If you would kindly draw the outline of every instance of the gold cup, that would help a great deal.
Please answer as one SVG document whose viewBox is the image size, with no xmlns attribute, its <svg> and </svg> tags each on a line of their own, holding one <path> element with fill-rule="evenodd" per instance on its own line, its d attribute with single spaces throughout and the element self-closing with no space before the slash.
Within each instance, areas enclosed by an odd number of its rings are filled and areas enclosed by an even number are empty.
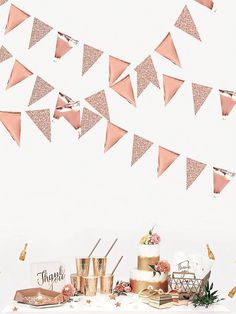
<svg viewBox="0 0 236 314">
<path fill-rule="evenodd" d="M 111 274 L 105 274 L 107 275 L 102 275 L 100 278 L 100 292 L 104 294 L 108 294 L 112 293 L 113 285 L 113 275 Z"/>
<path fill-rule="evenodd" d="M 80 283 L 81 277 L 79 275 L 75 274 L 71 274 L 70 277 L 71 283 L 74 287 L 77 293 L 78 292 L 80 291 Z"/>
<path fill-rule="evenodd" d="M 97 276 L 82 276 L 81 279 L 81 286 L 80 288 L 81 292 L 87 296 L 95 296 L 97 292 L 98 278 Z"/>
<path fill-rule="evenodd" d="M 106 257 L 94 257 L 93 260 L 93 265 L 94 275 L 96 276 L 100 276 L 105 275 L 106 271 L 106 267 L 107 259 Z"/>
<path fill-rule="evenodd" d="M 88 257 L 80 257 L 76 258 L 76 263 L 77 275 L 80 276 L 88 276 L 89 272 L 90 262 L 90 258 Z"/>
</svg>

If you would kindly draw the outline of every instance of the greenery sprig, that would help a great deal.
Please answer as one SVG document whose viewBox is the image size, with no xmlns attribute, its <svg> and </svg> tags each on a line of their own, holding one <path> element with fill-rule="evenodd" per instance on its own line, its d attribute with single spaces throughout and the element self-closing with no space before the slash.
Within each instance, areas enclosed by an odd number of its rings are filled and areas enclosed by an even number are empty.
<svg viewBox="0 0 236 314">
<path fill-rule="evenodd" d="M 208 281 L 208 283 L 205 286 L 204 294 L 202 296 L 198 295 L 197 296 L 193 298 L 192 302 L 194 306 L 195 307 L 199 306 L 203 306 L 207 308 L 211 305 L 216 303 L 222 300 L 224 300 L 224 298 L 219 298 L 219 296 L 217 294 L 218 290 L 214 291 L 213 290 L 213 284 L 212 282 L 210 286 Z"/>
</svg>

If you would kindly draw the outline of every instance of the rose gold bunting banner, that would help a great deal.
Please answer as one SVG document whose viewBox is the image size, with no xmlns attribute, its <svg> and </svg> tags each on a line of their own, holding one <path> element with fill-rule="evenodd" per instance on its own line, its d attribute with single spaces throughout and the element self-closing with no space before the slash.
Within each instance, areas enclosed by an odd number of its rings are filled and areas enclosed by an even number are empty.
<svg viewBox="0 0 236 314">
<path fill-rule="evenodd" d="M 10 77 L 8 81 L 6 89 L 8 89 L 13 86 L 19 83 L 25 79 L 33 74 L 30 70 L 29 70 L 23 65 L 18 61 L 16 60 L 14 64 L 11 72 Z"/>
<path fill-rule="evenodd" d="M 13 57 L 11 53 L 3 46 L 0 48 L 0 63 L 1 63 L 11 58 L 12 57 Z"/>
<path fill-rule="evenodd" d="M 79 136 L 83 136 L 86 133 L 99 122 L 102 118 L 102 117 L 93 112 L 86 108 L 84 108 L 83 111 L 81 122 L 81 135 Z"/>
<path fill-rule="evenodd" d="M 36 79 L 31 96 L 29 103 L 29 106 L 41 99 L 41 98 L 45 96 L 49 93 L 55 88 L 52 86 L 41 78 L 42 77 L 37 76 Z"/>
<path fill-rule="evenodd" d="M 30 15 L 29 15 L 15 6 L 16 5 L 11 4 L 8 17 L 7 26 L 6 24 L 5 34 L 9 32 L 26 20 L 26 19 L 30 17 Z"/>
<path fill-rule="evenodd" d="M 222 192 L 222 191 L 235 175 L 235 173 L 229 172 L 229 171 L 214 167 L 213 170 L 213 175 L 214 189 L 214 193 L 218 194 Z"/>
<path fill-rule="evenodd" d="M 193 19 L 188 9 L 187 5 L 186 4 L 175 24 L 176 27 L 190 35 L 197 39 L 201 41 L 201 39 L 195 24 Z"/>
<path fill-rule="evenodd" d="M 158 177 L 160 177 L 167 169 L 177 158 L 180 155 L 163 147 L 159 146 L 158 159 Z"/>
<path fill-rule="evenodd" d="M 206 166 L 206 164 L 200 162 L 192 159 L 191 158 L 187 158 L 186 162 L 187 172 L 186 189 L 188 189 L 192 184 L 195 181 L 205 168 Z"/>
<path fill-rule="evenodd" d="M 164 94 L 164 98 L 165 104 L 166 106 L 173 97 L 182 85 L 184 82 L 183 80 L 168 76 L 169 75 L 163 75 L 163 80 Z"/>
<path fill-rule="evenodd" d="M 0 6 L 6 3 L 7 2 L 9 1 L 7 0 L 0 0 Z"/>
<path fill-rule="evenodd" d="M 46 24 L 40 20 L 36 18 L 34 18 L 33 24 L 30 41 L 28 49 L 29 47 L 29 49 L 33 46 L 48 34 L 53 28 L 50 26 Z"/>
<path fill-rule="evenodd" d="M 197 113 L 209 95 L 212 89 L 212 88 L 204 86 L 194 83 L 192 83 L 192 89 L 194 104 L 194 108 L 195 114 Z"/>
<path fill-rule="evenodd" d="M 120 76 L 130 64 L 130 63 L 117 58 L 112 56 L 109 56 L 109 86 L 112 86 L 113 84 Z"/>
<path fill-rule="evenodd" d="M 74 39 L 67 35 L 60 32 L 58 32 L 56 46 L 55 53 L 55 57 L 56 59 L 60 59 L 62 57 L 68 52 L 76 45 L 78 44 L 78 41 Z"/>
<path fill-rule="evenodd" d="M 38 128 L 50 142 L 51 140 L 51 125 L 50 114 L 50 110 L 48 109 L 40 109 L 42 110 L 38 110 L 26 111 L 26 112 L 31 119 Z"/>
<path fill-rule="evenodd" d="M 80 115 L 79 102 L 73 102 L 72 99 L 67 96 L 62 94 L 63 93 L 59 93 L 59 94 L 54 114 L 54 118 L 57 119 L 61 119 L 59 118 L 64 117 L 76 130 L 80 128 L 81 125 L 80 120 Z"/>
<path fill-rule="evenodd" d="M 153 144 L 152 142 L 141 137 L 137 135 L 134 135 L 133 141 L 132 158 L 131 162 L 131 166 L 139 160 L 147 151 Z"/>
<path fill-rule="evenodd" d="M 204 6 L 205 6 L 210 9 L 213 9 L 214 3 L 212 0 L 194 0 L 197 2 Z"/>
<path fill-rule="evenodd" d="M 108 121 L 107 126 L 106 135 L 106 139 L 104 147 L 104 152 L 106 152 L 118 142 L 127 132 L 127 131 L 115 125 Z"/>
<path fill-rule="evenodd" d="M 223 116 L 228 116 L 236 104 L 236 93 L 222 90 L 220 90 L 220 97 L 222 113 Z"/>
<path fill-rule="evenodd" d="M 0 111 L 0 120 L 11 136 L 15 141 L 19 146 L 20 144 L 21 124 L 21 113 L 19 112 L 4 112 Z"/>
<path fill-rule="evenodd" d="M 91 105 L 94 108 L 108 120 L 110 120 L 109 111 L 106 97 L 105 92 L 106 91 L 102 90 L 98 92 L 97 93 L 90 96 L 84 99 Z"/>
<path fill-rule="evenodd" d="M 150 82 L 158 88 L 160 88 L 159 82 L 157 77 L 157 73 L 152 60 L 151 56 L 148 56 L 145 60 L 136 67 L 135 70 L 137 73 L 137 97 L 141 96 L 140 95 L 149 84 Z"/>
<path fill-rule="evenodd" d="M 171 61 L 175 64 L 181 67 L 181 66 L 177 52 L 172 38 L 170 33 L 168 33 L 164 40 L 161 43 L 155 50 L 158 53 Z"/>
<path fill-rule="evenodd" d="M 135 106 L 136 106 L 136 104 L 133 90 L 131 82 L 130 75 L 127 75 L 127 76 L 118 82 L 114 84 L 111 88 L 121 96 L 127 100 L 130 103 Z"/>
<path fill-rule="evenodd" d="M 95 48 L 88 45 L 84 44 L 83 55 L 83 60 L 82 75 L 84 75 L 93 65 L 101 56 L 103 53 L 103 51 L 101 51 Z"/>
</svg>

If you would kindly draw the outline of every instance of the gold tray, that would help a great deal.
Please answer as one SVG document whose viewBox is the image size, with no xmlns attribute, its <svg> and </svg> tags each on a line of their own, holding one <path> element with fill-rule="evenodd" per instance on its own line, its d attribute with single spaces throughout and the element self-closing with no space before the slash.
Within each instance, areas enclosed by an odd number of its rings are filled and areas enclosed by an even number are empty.
<svg viewBox="0 0 236 314">
<path fill-rule="evenodd" d="M 15 294 L 14 300 L 20 303 L 28 304 L 33 306 L 42 307 L 53 305 L 58 305 L 63 303 L 64 302 L 62 294 L 54 291 L 41 288 L 29 288 L 31 289 L 18 290 Z"/>
</svg>

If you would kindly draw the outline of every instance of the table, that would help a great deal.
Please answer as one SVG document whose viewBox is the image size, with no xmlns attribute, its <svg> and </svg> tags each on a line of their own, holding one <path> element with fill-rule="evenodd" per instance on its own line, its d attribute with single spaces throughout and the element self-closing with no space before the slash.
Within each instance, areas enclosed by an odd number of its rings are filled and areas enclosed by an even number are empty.
<svg viewBox="0 0 236 314">
<path fill-rule="evenodd" d="M 115 299 L 117 300 L 110 300 L 109 296 L 107 295 L 98 294 L 97 296 L 93 297 L 89 297 L 81 296 L 78 298 L 78 302 L 72 302 L 64 304 L 61 306 L 49 308 L 35 308 L 28 305 L 20 304 L 16 304 L 17 311 L 13 311 L 13 307 L 14 306 L 10 305 L 5 308 L 2 313 L 7 314 L 15 314 L 19 313 L 32 314 L 50 314 L 54 313 L 61 314 L 71 314 L 75 313 L 86 314 L 98 314 L 102 313 L 107 314 L 117 313 L 126 314 L 134 313 L 139 314 L 157 313 L 159 311 L 164 314 L 175 314 L 173 313 L 182 314 L 212 313 L 223 314 L 229 314 L 231 313 L 227 308 L 220 304 L 217 304 L 207 309 L 203 307 L 195 308 L 191 305 L 185 306 L 174 306 L 170 308 L 166 309 L 157 309 L 145 304 L 140 301 L 137 295 L 131 294 L 127 296 L 120 296 Z M 114 304 L 117 302 L 122 304 L 118 307 Z M 90 303 L 86 303 L 89 299 Z"/>
</svg>

